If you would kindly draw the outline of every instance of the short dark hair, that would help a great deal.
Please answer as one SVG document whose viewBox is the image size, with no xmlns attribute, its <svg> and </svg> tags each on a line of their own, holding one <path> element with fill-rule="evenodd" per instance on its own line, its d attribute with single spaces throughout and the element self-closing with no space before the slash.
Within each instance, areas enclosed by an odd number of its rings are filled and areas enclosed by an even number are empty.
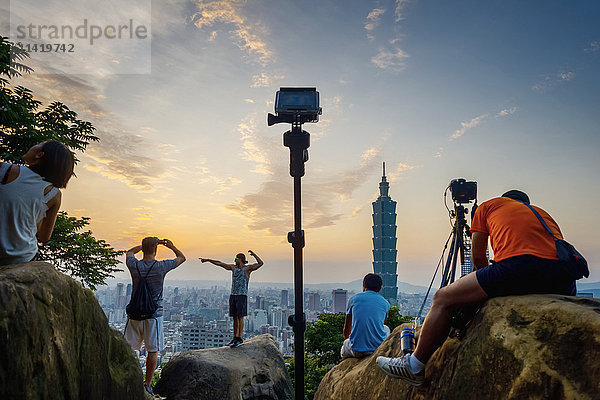
<svg viewBox="0 0 600 400">
<path fill-rule="evenodd" d="M 530 204 L 530 200 L 527 194 L 519 190 L 509 190 L 502 195 L 502 197 L 511 198 L 511 199 L 523 202 L 527 204 Z"/>
<path fill-rule="evenodd" d="M 242 260 L 243 264 L 247 264 L 249 262 L 246 259 L 246 257 L 244 253 L 239 253 L 236 255 L 236 259 L 239 258 Z"/>
<path fill-rule="evenodd" d="M 152 254 L 156 253 L 159 240 L 157 237 L 147 237 L 142 240 L 142 250 L 144 254 Z"/>
<path fill-rule="evenodd" d="M 63 144 L 55 140 L 50 140 L 43 143 L 41 149 L 45 154 L 38 163 L 29 167 L 29 168 L 57 188 L 65 188 L 69 180 L 73 174 L 75 159 L 73 153 Z"/>
<path fill-rule="evenodd" d="M 367 289 L 367 290 L 371 290 L 377 292 L 381 291 L 382 283 L 382 278 L 378 275 L 373 273 L 369 273 L 364 277 L 363 282 L 363 287 Z"/>
</svg>

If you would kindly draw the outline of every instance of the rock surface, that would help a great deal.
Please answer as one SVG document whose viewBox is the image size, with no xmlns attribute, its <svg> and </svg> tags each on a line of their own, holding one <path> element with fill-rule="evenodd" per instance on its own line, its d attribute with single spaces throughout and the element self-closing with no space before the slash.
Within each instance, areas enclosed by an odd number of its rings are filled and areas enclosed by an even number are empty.
<svg viewBox="0 0 600 400">
<path fill-rule="evenodd" d="M 242 346 L 235 348 L 223 347 L 214 349 L 194 350 L 180 354 L 166 364 L 162 371 L 161 378 L 154 390 L 156 393 L 169 399 L 188 400 L 253 400 L 275 400 L 292 399 L 290 384 L 282 356 L 277 347 L 271 335 L 262 335 L 245 341 Z"/>
<path fill-rule="evenodd" d="M 422 387 L 414 387 L 400 380 L 388 377 L 375 364 L 376 356 L 399 356 L 401 347 L 400 342 L 401 327 L 397 328 L 372 356 L 362 360 L 348 359 L 335 366 L 323 379 L 315 395 L 314 400 L 345 399 L 376 399 L 381 400 L 404 399 L 600 399 L 600 300 L 554 295 L 529 295 L 490 299 L 476 316 L 462 340 L 449 339 L 433 355 L 426 367 L 426 381 Z"/>
<path fill-rule="evenodd" d="M 0 399 L 83 399 L 87 400 L 104 399 L 144 399 L 141 367 L 121 333 L 109 327 L 107 319 L 93 293 L 71 278 L 59 272 L 52 265 L 42 262 L 0 266 Z"/>
</svg>

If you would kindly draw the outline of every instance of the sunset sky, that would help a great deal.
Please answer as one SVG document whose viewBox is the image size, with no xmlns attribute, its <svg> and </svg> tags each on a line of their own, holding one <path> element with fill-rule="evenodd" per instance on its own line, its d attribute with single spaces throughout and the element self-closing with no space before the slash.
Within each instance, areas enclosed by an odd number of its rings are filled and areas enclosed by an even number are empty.
<svg viewBox="0 0 600 400">
<path fill-rule="evenodd" d="M 229 279 L 228 272 L 196 260 L 201 256 L 232 262 L 235 253 L 252 249 L 264 259 L 266 265 L 252 277 L 257 281 L 292 282 L 292 251 L 285 234 L 292 229 L 292 179 L 289 175 L 289 150 L 282 145 L 283 124 L 267 127 L 266 114 L 273 111 L 274 94 L 280 86 L 316 86 L 321 95 L 322 117 L 319 123 L 303 126 L 311 135 L 310 157 L 303 180 L 304 226 L 306 231 L 305 282 L 345 282 L 361 278 L 372 269 L 371 202 L 377 198 L 383 160 L 387 165 L 391 197 L 398 202 L 398 276 L 403 281 L 427 286 L 451 229 L 442 196 L 451 179 L 462 177 L 478 181 L 479 203 L 513 188 L 521 189 L 556 219 L 565 237 L 587 257 L 592 272 L 588 281 L 600 281 L 600 22 L 600 1 L 388 1 L 340 0 L 151 1 L 140 1 L 137 8 L 124 9 L 88 2 L 26 0 L 2 4 L 3 35 L 8 35 L 18 21 L 28 22 L 45 6 L 44 15 L 57 23 L 78 25 L 85 18 L 124 21 L 137 17 L 148 20 L 149 38 L 141 45 L 123 51 L 113 41 L 99 40 L 92 52 L 63 63 L 37 53 L 29 63 L 36 71 L 11 83 L 29 87 L 41 101 L 60 100 L 95 126 L 101 141 L 90 145 L 76 169 L 77 176 L 63 193 L 63 209 L 76 216 L 91 216 L 91 231 L 114 247 L 127 250 L 149 234 L 171 239 L 190 260 L 167 276 L 171 279 Z M 158 256 L 170 256 L 170 251 L 162 250 Z M 125 68 L 113 72 L 109 65 Z"/>
</svg>

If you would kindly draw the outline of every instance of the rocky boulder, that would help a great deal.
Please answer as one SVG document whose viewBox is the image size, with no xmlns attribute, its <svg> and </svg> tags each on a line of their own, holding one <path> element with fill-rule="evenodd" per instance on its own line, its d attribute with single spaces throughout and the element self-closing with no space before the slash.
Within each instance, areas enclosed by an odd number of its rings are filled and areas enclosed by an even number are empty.
<svg viewBox="0 0 600 400">
<path fill-rule="evenodd" d="M 292 399 L 290 384 L 282 355 L 278 349 L 271 335 L 262 335 L 245 341 L 242 346 L 235 348 L 223 347 L 219 348 L 188 351 L 177 356 L 166 364 L 162 370 L 161 378 L 154 390 L 156 393 L 169 399 L 190 400 L 277 400 Z"/>
<path fill-rule="evenodd" d="M 335 366 L 323 379 L 315 395 L 314 400 L 343 399 L 377 399 L 381 400 L 406 399 L 600 399 L 600 304 L 597 300 L 556 295 L 531 295 L 496 298 L 489 300 L 476 316 L 462 340 L 449 339 L 436 351 L 427 365 L 425 373 L 426 379 L 424 386 L 414 387 L 400 380 L 388 377 L 375 364 L 376 356 L 399 356 L 401 347 L 400 342 L 401 327 L 397 328 L 372 356 L 362 360 L 348 359 Z"/>
<path fill-rule="evenodd" d="M 137 359 L 120 332 L 109 327 L 107 319 L 93 293 L 71 278 L 59 272 L 52 265 L 42 262 L 0 266 L 0 399 L 112 399 L 144 399 L 142 372 Z"/>
</svg>

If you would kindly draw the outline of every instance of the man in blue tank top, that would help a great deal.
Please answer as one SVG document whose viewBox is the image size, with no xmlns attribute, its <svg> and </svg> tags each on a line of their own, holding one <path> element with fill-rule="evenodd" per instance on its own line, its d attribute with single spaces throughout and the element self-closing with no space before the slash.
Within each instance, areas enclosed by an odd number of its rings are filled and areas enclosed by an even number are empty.
<svg viewBox="0 0 600 400">
<path fill-rule="evenodd" d="M 389 329 L 384 323 L 390 308 L 389 302 L 382 296 L 378 293 L 382 286 L 382 280 L 380 276 L 376 274 L 370 273 L 363 278 L 363 292 L 352 296 L 348 304 L 344 327 L 344 334 L 345 340 L 340 351 L 341 358 L 355 357 L 360 358 L 370 355 L 374 352 L 390 333 Z"/>
<path fill-rule="evenodd" d="M 248 285 L 250 274 L 262 266 L 263 262 L 251 249 L 247 252 L 256 259 L 256 263 L 245 265 L 248 263 L 244 253 L 238 253 L 235 258 L 234 264 L 229 264 L 216 260 L 204 258 L 200 258 L 201 262 L 209 262 L 232 272 L 232 287 L 229 302 L 229 312 L 231 317 L 233 317 L 233 329 L 234 331 L 233 338 L 228 345 L 232 347 L 240 346 L 243 342 L 242 338 L 244 326 L 244 318 L 247 314 L 247 301 Z"/>
</svg>

